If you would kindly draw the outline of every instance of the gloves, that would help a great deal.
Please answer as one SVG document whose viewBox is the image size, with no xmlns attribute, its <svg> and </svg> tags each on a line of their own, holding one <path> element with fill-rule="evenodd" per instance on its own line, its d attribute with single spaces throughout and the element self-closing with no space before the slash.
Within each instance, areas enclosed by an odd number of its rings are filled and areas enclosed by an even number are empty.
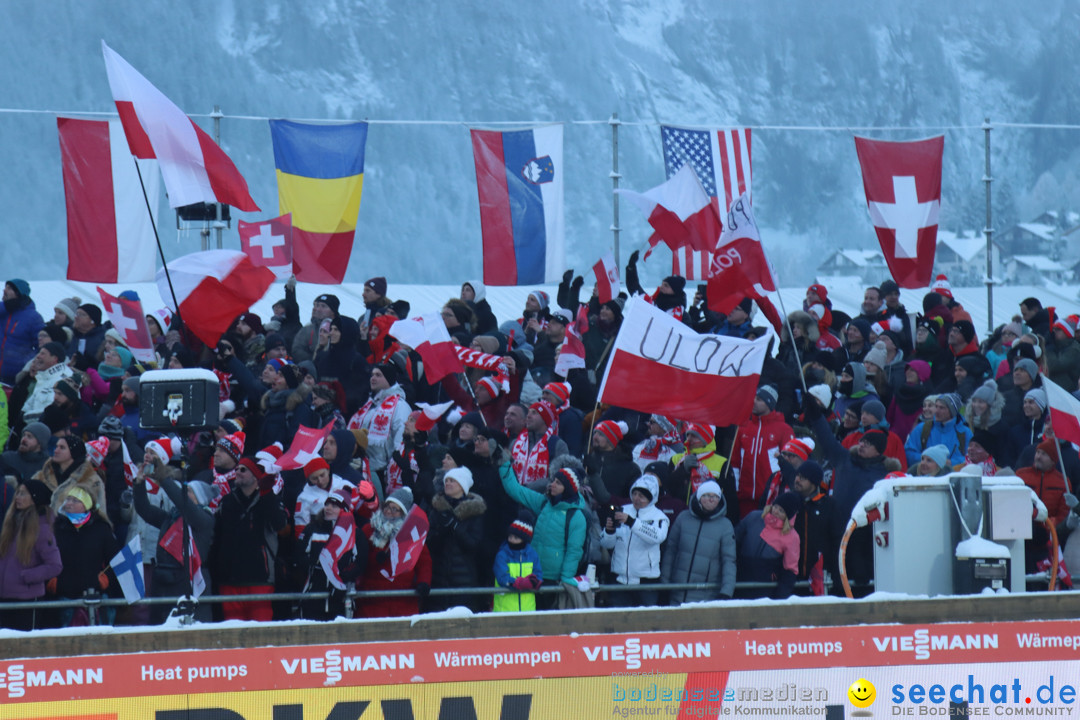
<svg viewBox="0 0 1080 720">
<path fill-rule="evenodd" d="M 1076 495 L 1068 492 L 1063 495 L 1066 505 L 1071 509 L 1075 509 L 1080 502 Z"/>
<path fill-rule="evenodd" d="M 56 595 L 57 591 L 57 585 L 58 581 L 57 577 L 53 577 L 46 582 L 46 593 L 49 595 Z"/>
<path fill-rule="evenodd" d="M 692 469 L 698 467 L 699 463 L 698 456 L 695 454 L 688 452 L 684 457 L 682 462 L 684 466 L 688 469 Z"/>
<path fill-rule="evenodd" d="M 568 269 L 563 273 L 562 280 L 563 283 L 569 285 L 573 276 L 573 269 Z"/>
<path fill-rule="evenodd" d="M 531 574 L 525 578 L 529 583 L 533 591 L 540 589 L 542 583 L 539 577 L 535 574 Z"/>
<path fill-rule="evenodd" d="M 811 422 L 822 416 L 823 412 L 821 407 L 815 397 L 810 393 L 805 393 L 803 397 L 803 409 L 806 421 Z"/>
<path fill-rule="evenodd" d="M 131 507 L 133 502 L 133 492 L 131 488 L 126 488 L 122 493 L 119 500 L 121 509 L 126 509 Z"/>
<path fill-rule="evenodd" d="M 591 585 L 587 577 L 583 575 L 574 577 L 574 579 L 576 582 L 577 588 L 580 592 L 585 593 L 589 592 L 591 588 Z"/>
<path fill-rule="evenodd" d="M 415 590 L 418 596 L 422 598 L 426 598 L 430 593 L 431 588 L 429 583 L 420 582 L 415 585 Z"/>
<path fill-rule="evenodd" d="M 640 251 L 635 250 L 631 255 L 628 261 L 628 265 L 635 265 L 639 258 Z"/>
<path fill-rule="evenodd" d="M 110 585 L 110 581 L 107 572 L 103 570 L 98 574 L 97 578 L 97 582 L 98 586 L 101 591 L 106 591 Z"/>
<path fill-rule="evenodd" d="M 523 592 L 529 592 L 534 589 L 528 577 L 520 577 L 513 580 L 511 587 L 516 590 Z"/>
<path fill-rule="evenodd" d="M 571 290 L 578 290 L 584 285 L 584 280 L 582 276 L 577 276 L 573 281 L 571 285 Z"/>
<path fill-rule="evenodd" d="M 366 480 L 362 480 L 357 487 L 358 495 L 363 502 L 369 502 L 375 498 L 375 490 L 371 482 Z"/>
</svg>

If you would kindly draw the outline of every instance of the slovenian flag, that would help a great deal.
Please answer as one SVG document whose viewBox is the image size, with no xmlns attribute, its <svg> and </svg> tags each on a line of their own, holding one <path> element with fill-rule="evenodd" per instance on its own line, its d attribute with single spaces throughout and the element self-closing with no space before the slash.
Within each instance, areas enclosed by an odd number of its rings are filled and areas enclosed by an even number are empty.
<svg viewBox="0 0 1080 720">
<path fill-rule="evenodd" d="M 564 269 L 565 260 L 563 213 L 564 173 L 563 162 L 563 128 L 561 123 L 524 130 L 506 131 L 471 130 L 479 199 L 483 243 L 484 283 L 491 286 L 524 285 L 556 282 Z"/>
<path fill-rule="evenodd" d="M 273 119 L 270 123 L 279 195 L 279 211 L 281 215 L 292 213 L 293 266 L 297 279 L 304 282 L 326 284 L 339 284 L 343 281 L 350 257 L 357 223 L 363 185 L 364 159 L 368 124 L 363 122 L 335 125 L 313 125 Z"/>
</svg>

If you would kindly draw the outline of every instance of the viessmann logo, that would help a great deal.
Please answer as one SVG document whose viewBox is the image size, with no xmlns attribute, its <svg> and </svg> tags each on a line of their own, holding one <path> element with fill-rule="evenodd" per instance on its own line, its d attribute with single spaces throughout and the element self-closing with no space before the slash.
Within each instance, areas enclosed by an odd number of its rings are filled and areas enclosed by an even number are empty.
<svg viewBox="0 0 1080 720">
<path fill-rule="evenodd" d="M 628 638 L 622 645 L 585 646 L 583 650 L 589 662 L 604 661 L 624 661 L 627 669 L 641 668 L 642 660 L 692 658 L 711 658 L 711 644 L 707 642 L 665 643 L 642 643 L 641 638 Z"/>
<path fill-rule="evenodd" d="M 24 664 L 13 664 L 0 667 L 0 690 L 6 689 L 8 698 L 18 698 L 26 696 L 26 688 L 103 684 L 103 668 L 78 668 L 26 670 Z"/>
<path fill-rule="evenodd" d="M 880 653 L 914 652 L 916 659 L 922 660 L 929 659 L 932 651 L 952 650 L 997 649 L 999 645 L 998 635 L 994 633 L 990 634 L 933 634 L 927 629 L 917 629 L 912 635 L 873 637 L 873 642 Z"/>
</svg>

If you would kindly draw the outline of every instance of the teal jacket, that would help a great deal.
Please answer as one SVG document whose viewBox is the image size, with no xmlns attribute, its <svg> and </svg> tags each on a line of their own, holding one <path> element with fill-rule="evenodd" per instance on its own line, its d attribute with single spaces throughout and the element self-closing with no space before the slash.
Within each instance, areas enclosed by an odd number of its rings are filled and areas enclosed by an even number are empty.
<svg viewBox="0 0 1080 720">
<path fill-rule="evenodd" d="M 561 582 L 574 584 L 585 543 L 586 521 L 583 504 L 578 496 L 571 501 L 563 500 L 553 506 L 547 496 L 519 484 L 510 464 L 506 463 L 500 469 L 500 476 L 504 490 L 514 501 L 530 510 L 537 516 L 532 543 L 539 556 L 544 578 L 556 578 Z M 567 512 L 577 510 L 570 516 L 569 531 L 567 535 Z"/>
</svg>

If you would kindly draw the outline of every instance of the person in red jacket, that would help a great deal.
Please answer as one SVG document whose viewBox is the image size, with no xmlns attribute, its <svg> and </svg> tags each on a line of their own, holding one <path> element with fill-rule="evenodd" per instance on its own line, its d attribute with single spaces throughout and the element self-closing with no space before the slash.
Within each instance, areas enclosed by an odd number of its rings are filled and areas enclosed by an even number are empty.
<svg viewBox="0 0 1080 720">
<path fill-rule="evenodd" d="M 1026 485 L 1034 491 L 1046 506 L 1049 518 L 1054 524 L 1059 524 L 1068 516 L 1069 508 L 1064 498 L 1067 489 L 1060 467 L 1058 444 L 1054 439 L 1045 439 L 1037 446 L 1032 466 L 1018 469 L 1016 475 L 1023 480 Z"/>
<path fill-rule="evenodd" d="M 782 446 L 794 437 L 792 429 L 784 420 L 782 414 L 775 410 L 778 397 L 777 390 L 768 384 L 759 388 L 755 397 L 751 418 L 739 427 L 730 462 L 736 482 L 740 511 L 740 519 L 760 506 L 760 498 L 765 494 L 770 477 L 779 469 L 778 455 Z"/>
<path fill-rule="evenodd" d="M 365 598 L 358 601 L 357 610 L 363 617 L 396 617 L 414 615 L 420 613 L 420 602 L 430 591 L 432 572 L 432 563 L 426 544 L 421 547 L 419 556 L 414 566 L 402 572 L 392 565 L 390 543 L 398 536 L 413 505 L 413 496 L 409 487 L 401 487 L 390 494 L 380 512 L 375 513 L 363 530 L 369 542 L 368 547 L 369 556 L 361 590 L 413 590 L 415 595 L 400 597 Z M 405 550 L 402 546 L 403 538 L 399 538 L 399 554 L 404 554 Z"/>
</svg>

